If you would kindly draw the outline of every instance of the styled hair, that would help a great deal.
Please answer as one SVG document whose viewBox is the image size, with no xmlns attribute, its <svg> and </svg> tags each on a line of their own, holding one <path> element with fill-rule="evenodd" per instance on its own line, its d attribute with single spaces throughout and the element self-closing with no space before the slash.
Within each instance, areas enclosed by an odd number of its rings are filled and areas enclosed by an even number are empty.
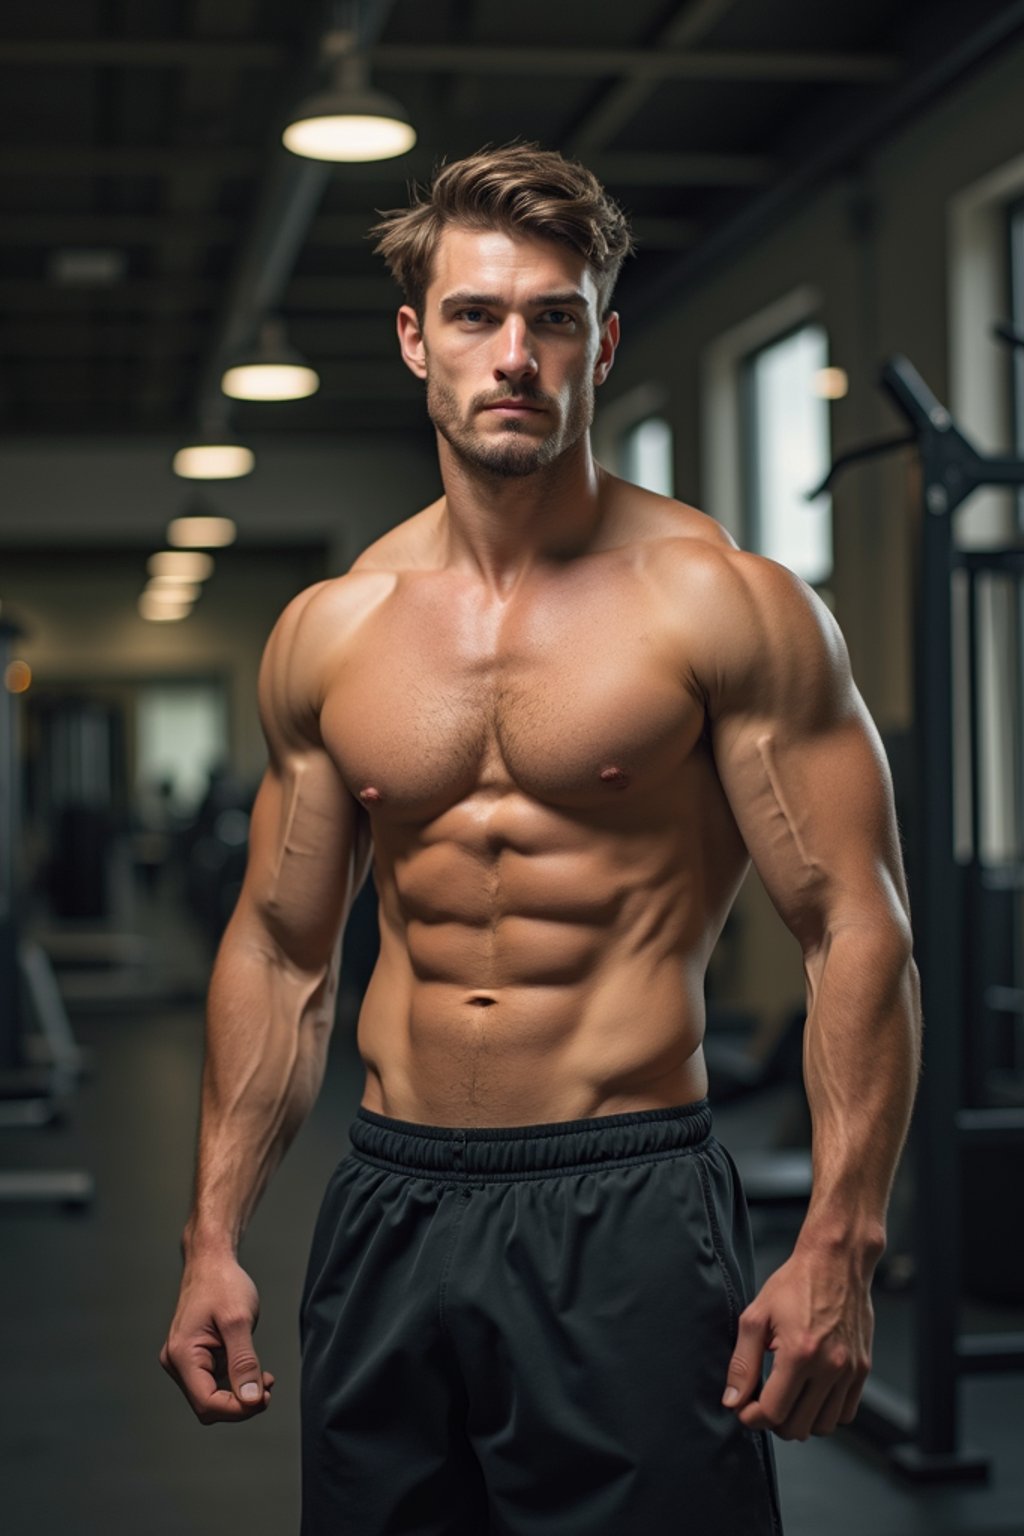
<svg viewBox="0 0 1024 1536">
<path fill-rule="evenodd" d="M 453 225 L 468 229 L 523 233 L 567 244 L 586 259 L 597 281 L 602 320 L 611 309 L 611 295 L 623 261 L 634 248 L 627 218 L 593 174 L 581 164 L 531 142 L 484 148 L 468 157 L 440 167 L 426 188 L 413 184 L 409 207 L 385 211 L 369 234 L 407 300 L 421 319 L 435 252 L 444 228 Z"/>
</svg>

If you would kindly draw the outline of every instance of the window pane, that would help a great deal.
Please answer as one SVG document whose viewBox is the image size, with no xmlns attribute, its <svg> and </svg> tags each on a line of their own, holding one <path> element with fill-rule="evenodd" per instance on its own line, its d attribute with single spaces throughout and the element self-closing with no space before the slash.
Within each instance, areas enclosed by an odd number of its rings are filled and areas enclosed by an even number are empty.
<svg viewBox="0 0 1024 1536">
<path fill-rule="evenodd" d="M 137 698 L 136 721 L 136 786 L 151 786 L 159 780 L 171 780 L 177 807 L 185 812 L 196 808 L 207 786 L 209 770 L 227 757 L 226 709 L 223 689 L 215 684 L 158 684 L 141 687 Z"/>
<path fill-rule="evenodd" d="M 1013 322 L 1018 329 L 1024 330 L 1024 201 L 1019 201 L 1011 208 L 1010 216 L 1011 311 Z M 1018 453 L 1024 453 L 1024 348 L 1016 346 L 1013 350 L 1013 413 L 1015 446 Z M 1018 527 L 1024 532 L 1024 487 L 1017 492 Z"/>
<path fill-rule="evenodd" d="M 755 550 L 783 564 L 811 584 L 828 578 L 832 571 L 831 497 L 825 494 L 808 503 L 804 495 L 825 477 L 830 459 L 828 402 L 818 391 L 818 375 L 827 365 L 827 338 L 822 327 L 809 324 L 755 353 L 748 361 L 747 413 L 748 471 L 747 477 L 749 542 Z"/>
<path fill-rule="evenodd" d="M 622 442 L 622 473 L 626 479 L 648 490 L 671 497 L 673 492 L 672 438 L 670 424 L 661 418 L 651 417 L 638 423 L 624 434 Z"/>
</svg>

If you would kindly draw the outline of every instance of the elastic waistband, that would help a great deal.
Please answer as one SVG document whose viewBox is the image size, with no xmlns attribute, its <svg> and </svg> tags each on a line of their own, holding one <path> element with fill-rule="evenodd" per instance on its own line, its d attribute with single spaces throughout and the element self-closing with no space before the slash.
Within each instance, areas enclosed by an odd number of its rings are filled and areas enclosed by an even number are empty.
<svg viewBox="0 0 1024 1536">
<path fill-rule="evenodd" d="M 711 1136 L 712 1114 L 707 1097 L 689 1104 L 652 1110 L 522 1126 L 453 1128 L 418 1124 L 383 1116 L 360 1106 L 348 1132 L 355 1156 L 366 1162 L 389 1171 L 419 1176 L 438 1174 L 448 1181 L 482 1182 L 537 1177 L 671 1157 L 700 1146 Z"/>
</svg>

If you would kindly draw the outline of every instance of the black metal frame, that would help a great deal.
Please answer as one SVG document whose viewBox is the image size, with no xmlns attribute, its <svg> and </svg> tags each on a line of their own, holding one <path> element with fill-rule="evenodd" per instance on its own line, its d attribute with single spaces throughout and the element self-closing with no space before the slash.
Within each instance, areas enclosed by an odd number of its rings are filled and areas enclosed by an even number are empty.
<svg viewBox="0 0 1024 1536">
<path fill-rule="evenodd" d="M 962 1151 L 969 1144 L 1007 1145 L 1024 1143 L 1024 1108 L 966 1108 L 963 1098 L 965 1023 L 964 867 L 957 862 L 954 840 L 953 730 L 953 571 L 1018 570 L 1024 563 L 1024 547 L 958 552 L 953 541 L 953 513 L 979 486 L 1024 486 L 1024 458 L 981 455 L 964 436 L 906 358 L 894 357 L 884 365 L 881 382 L 912 429 L 910 436 L 866 446 L 836 460 L 824 486 L 848 463 L 908 442 L 917 442 L 922 472 L 922 499 L 913 523 L 916 826 L 909 875 L 926 1028 L 923 1071 L 916 1104 L 912 1140 L 916 1160 L 915 1387 L 912 1401 L 869 1378 L 855 1427 L 868 1438 L 887 1449 L 891 1463 L 915 1480 L 974 1480 L 988 1476 L 988 1460 L 960 1445 L 958 1384 L 962 1375 L 1024 1370 L 1024 1332 L 996 1335 L 960 1333 Z M 977 795 L 977 757 L 974 745 L 972 795 Z M 972 727 L 978 725 L 972 687 Z M 1024 865 L 1015 876 L 1024 883 Z"/>
<path fill-rule="evenodd" d="M 0 1129 L 44 1125 L 56 1117 L 72 1085 L 66 1049 L 54 1057 L 51 1069 L 41 1074 L 26 1065 L 23 1047 L 26 1020 L 21 1016 L 27 948 L 19 942 L 18 901 L 22 888 L 17 853 L 20 843 L 20 760 L 18 745 L 19 698 L 4 687 L 4 675 L 19 628 L 0 619 Z M 92 1175 L 80 1169 L 45 1171 L 0 1171 L 0 1205 L 34 1203 L 57 1204 L 68 1210 L 80 1210 L 91 1203 L 95 1192 Z"/>
</svg>

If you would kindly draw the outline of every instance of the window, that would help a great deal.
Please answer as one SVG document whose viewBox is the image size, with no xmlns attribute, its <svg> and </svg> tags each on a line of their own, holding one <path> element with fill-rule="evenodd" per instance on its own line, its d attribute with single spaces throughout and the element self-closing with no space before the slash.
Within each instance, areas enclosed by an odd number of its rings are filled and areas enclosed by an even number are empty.
<svg viewBox="0 0 1024 1536">
<path fill-rule="evenodd" d="M 671 429 L 667 421 L 660 417 L 650 416 L 634 424 L 621 436 L 619 457 L 620 471 L 624 478 L 648 490 L 670 497 L 674 494 L 672 439 Z"/>
<path fill-rule="evenodd" d="M 746 535 L 747 546 L 787 566 L 811 585 L 828 579 L 833 569 L 831 498 L 825 494 L 808 503 L 806 493 L 822 481 L 830 463 L 829 407 L 823 390 L 828 386 L 826 333 L 819 324 L 805 324 L 747 356 L 743 370 L 743 405 Z"/>
<path fill-rule="evenodd" d="M 191 811 L 198 805 L 207 787 L 210 769 L 223 762 L 227 755 L 226 703 L 221 685 L 214 683 L 190 683 L 144 684 L 138 691 L 136 710 L 136 785 L 141 790 L 163 780 L 171 782 L 175 803 L 180 810 Z"/>
</svg>

